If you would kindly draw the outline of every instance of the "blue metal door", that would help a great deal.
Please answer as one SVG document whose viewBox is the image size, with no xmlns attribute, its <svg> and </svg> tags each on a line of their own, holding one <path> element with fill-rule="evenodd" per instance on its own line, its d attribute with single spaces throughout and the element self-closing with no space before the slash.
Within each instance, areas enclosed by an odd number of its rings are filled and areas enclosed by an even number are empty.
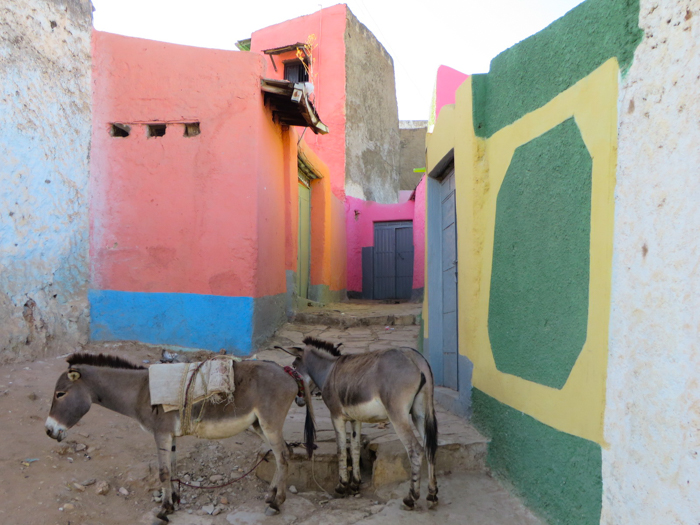
<svg viewBox="0 0 700 525">
<path fill-rule="evenodd" d="M 440 186 L 441 212 L 441 257 L 442 285 L 442 307 L 443 339 L 442 343 L 444 375 L 443 376 L 444 386 L 458 390 L 458 348 L 457 331 L 458 327 L 457 290 L 457 245 L 454 171 L 450 172 L 443 180 Z"/>
<path fill-rule="evenodd" d="M 389 222 L 375 223 L 374 240 L 374 299 L 410 299 L 412 292 L 413 270 L 413 258 L 414 254 L 412 221 L 402 221 L 398 222 Z"/>
</svg>

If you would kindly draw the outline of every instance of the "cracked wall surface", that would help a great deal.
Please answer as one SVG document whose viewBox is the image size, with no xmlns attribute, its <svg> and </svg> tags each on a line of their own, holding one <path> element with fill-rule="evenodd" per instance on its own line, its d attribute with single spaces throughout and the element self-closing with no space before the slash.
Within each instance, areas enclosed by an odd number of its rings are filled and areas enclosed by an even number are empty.
<svg viewBox="0 0 700 525">
<path fill-rule="evenodd" d="M 0 362 L 64 352 L 87 340 L 89 311 L 87 299 L 88 201 L 87 194 L 91 115 L 90 77 L 91 73 L 90 41 L 92 26 L 92 7 L 89 0 L 58 0 L 51 2 L 16 0 L 0 6 L 0 186 Z"/>
<path fill-rule="evenodd" d="M 348 196 L 384 204 L 398 203 L 400 143 L 393 60 L 375 36 L 348 10 L 345 36 L 346 50 L 346 140 L 345 191 Z"/>
<path fill-rule="evenodd" d="M 700 240 L 698 236 L 700 187 L 700 128 L 698 124 L 698 87 L 700 80 L 700 1 L 675 1 L 641 0 L 639 23 L 645 35 L 634 55 L 632 66 L 620 84 L 617 183 L 615 193 L 615 226 L 605 436 L 611 446 L 603 450 L 603 481 L 602 524 L 634 523 L 675 525 L 698 523 L 700 512 L 699 487 L 700 483 L 700 353 L 698 349 L 700 318 Z"/>
</svg>

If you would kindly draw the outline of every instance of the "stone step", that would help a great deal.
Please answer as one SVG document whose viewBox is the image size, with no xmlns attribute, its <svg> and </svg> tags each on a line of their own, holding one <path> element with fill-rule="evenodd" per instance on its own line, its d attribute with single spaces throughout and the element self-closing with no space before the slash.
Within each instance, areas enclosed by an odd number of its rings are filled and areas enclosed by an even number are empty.
<svg viewBox="0 0 700 525">
<path fill-rule="evenodd" d="M 374 315 L 368 314 L 355 315 L 350 313 L 322 311 L 323 312 L 298 312 L 294 317 L 294 323 L 309 325 L 317 325 L 332 326 L 342 328 L 347 328 L 378 325 L 391 326 L 404 326 L 417 324 L 417 315 L 413 314 L 392 314 L 388 315 L 378 314 Z"/>
<path fill-rule="evenodd" d="M 290 457 L 288 483 L 301 491 L 317 491 L 320 487 L 332 494 L 338 479 L 337 449 L 328 411 L 321 400 L 315 399 L 314 404 L 317 428 L 317 448 L 313 460 L 309 460 L 305 448 L 297 444 L 303 440 L 303 428 L 305 416 L 305 408 L 293 406 L 287 418 L 284 431 L 285 439 L 292 444 Z M 486 472 L 485 462 L 488 440 L 467 422 L 437 406 L 438 429 L 438 450 L 436 456 L 436 470 L 438 475 L 468 472 Z M 410 478 L 410 468 L 407 453 L 390 424 L 364 424 L 362 431 L 362 477 L 364 484 L 376 490 L 384 486 L 404 481 Z M 270 461 L 261 464 L 256 471 L 257 476 L 269 482 L 275 471 L 275 463 L 270 455 Z M 427 475 L 424 463 L 423 476 Z"/>
</svg>

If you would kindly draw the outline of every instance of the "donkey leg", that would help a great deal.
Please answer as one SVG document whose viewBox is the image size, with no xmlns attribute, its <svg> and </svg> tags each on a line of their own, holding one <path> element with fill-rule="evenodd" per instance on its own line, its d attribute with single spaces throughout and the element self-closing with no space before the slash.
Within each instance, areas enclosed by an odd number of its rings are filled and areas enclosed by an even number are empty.
<svg viewBox="0 0 700 525">
<path fill-rule="evenodd" d="M 260 426 L 265 438 L 269 443 L 276 460 L 276 471 L 270 486 L 269 492 L 265 500 L 268 506 L 265 512 L 268 515 L 273 515 L 279 513 L 280 507 L 286 499 L 286 482 L 288 470 L 288 450 L 283 438 L 282 425 L 271 425 L 261 420 Z"/>
<path fill-rule="evenodd" d="M 350 493 L 355 494 L 359 492 L 361 481 L 360 457 L 361 453 L 361 428 L 362 422 L 356 420 L 352 422 L 351 447 L 352 473 L 352 479 L 349 487 Z"/>
<path fill-rule="evenodd" d="M 435 507 L 438 502 L 438 493 L 435 464 L 436 460 L 435 456 L 437 449 L 437 423 L 434 406 L 432 385 L 430 383 L 418 393 L 414 400 L 411 412 L 414 423 L 419 432 L 426 456 L 428 469 L 428 492 L 427 499 L 429 508 Z"/>
<path fill-rule="evenodd" d="M 347 448 L 346 427 L 345 420 L 340 417 L 332 418 L 332 422 L 336 436 L 338 456 L 339 474 L 339 483 L 335 488 L 335 492 L 341 496 L 348 494 L 349 490 L 349 485 L 347 465 Z"/>
<path fill-rule="evenodd" d="M 170 460 L 170 474 L 171 478 L 177 475 L 177 464 L 176 443 L 176 439 L 173 435 L 172 442 Z M 172 500 L 174 505 L 179 505 L 180 501 L 180 495 L 179 490 L 175 489 L 171 482 L 172 492 Z"/>
<path fill-rule="evenodd" d="M 156 442 L 159 468 L 159 478 L 162 484 L 163 498 L 160 512 L 156 516 L 163 521 L 169 521 L 167 515 L 174 512 L 172 477 L 171 468 L 173 467 L 171 462 L 173 441 L 173 435 L 169 433 L 156 433 L 154 437 Z"/>
<path fill-rule="evenodd" d="M 408 413 L 402 412 L 395 415 L 393 418 L 390 413 L 390 420 L 399 438 L 406 449 L 411 467 L 411 477 L 409 493 L 403 500 L 404 505 L 408 510 L 412 510 L 420 496 L 420 472 L 424 453 L 421 445 L 415 437 L 409 418 Z"/>
</svg>

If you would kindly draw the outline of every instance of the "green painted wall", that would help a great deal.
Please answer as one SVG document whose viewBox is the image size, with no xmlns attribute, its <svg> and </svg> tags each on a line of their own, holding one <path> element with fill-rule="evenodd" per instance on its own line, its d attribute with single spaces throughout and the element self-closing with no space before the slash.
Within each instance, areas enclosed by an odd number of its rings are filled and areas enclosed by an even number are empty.
<svg viewBox="0 0 700 525">
<path fill-rule="evenodd" d="M 548 523 L 558 525 L 591 525 L 599 523 L 602 503 L 601 449 L 596 443 L 560 432 L 494 399 L 477 389 L 473 389 L 472 398 L 474 413 L 472 420 L 476 427 L 491 439 L 487 460 L 490 468 L 498 475 L 508 479 L 529 507 L 546 519 Z"/>
<path fill-rule="evenodd" d="M 492 276 L 490 285 L 488 332 L 498 370 L 553 388 L 562 388 L 585 342 L 588 311 L 592 160 L 572 118 L 516 150 L 497 197 Z M 476 135 L 485 138 L 541 107 L 615 56 L 624 75 L 644 34 L 638 26 L 640 0 L 587 0 L 550 26 L 494 58 L 488 74 L 472 76 L 473 118 Z M 599 523 L 602 503 L 601 448 L 597 443 L 563 433 L 474 389 L 473 394 L 473 422 L 492 439 L 487 460 L 493 471 L 510 482 L 532 508 L 552 524 L 590 525 Z"/>
<path fill-rule="evenodd" d="M 498 194 L 489 308 L 488 330 L 497 369 L 554 388 L 563 387 L 586 340 L 588 307 L 592 161 L 575 121 L 571 118 L 542 135 L 516 149 Z"/>
<path fill-rule="evenodd" d="M 474 129 L 478 136 L 487 137 L 541 106 L 586 76 L 610 58 L 617 57 L 621 70 L 625 73 L 632 61 L 634 52 L 644 33 L 638 26 L 639 0 L 587 0 L 543 30 L 500 54 L 492 60 L 488 74 L 472 76 Z"/>
</svg>

